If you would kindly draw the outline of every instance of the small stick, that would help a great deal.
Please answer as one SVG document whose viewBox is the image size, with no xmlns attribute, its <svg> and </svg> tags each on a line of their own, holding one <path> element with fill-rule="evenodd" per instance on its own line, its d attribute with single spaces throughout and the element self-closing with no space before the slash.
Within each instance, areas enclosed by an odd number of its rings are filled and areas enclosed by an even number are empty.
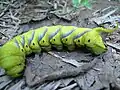
<svg viewBox="0 0 120 90">
<path fill-rule="evenodd" d="M 8 9 L 9 8 L 9 4 L 3 11 L 4 12 L 0 13 L 0 18 L 3 16 Z"/>
<path fill-rule="evenodd" d="M 107 42 L 106 43 L 107 45 L 117 50 L 118 51 L 120 51 L 120 47 L 114 44 Z"/>
<path fill-rule="evenodd" d="M 78 83 L 75 83 L 66 87 L 64 87 L 58 90 L 71 90 L 78 85 L 76 84 Z"/>
<path fill-rule="evenodd" d="M 84 63 L 80 63 L 75 60 L 71 59 L 68 60 L 68 59 L 63 58 L 60 56 L 52 52 L 46 52 L 49 54 L 57 58 L 62 60 L 64 62 L 72 65 L 76 67 L 82 66 L 80 65 Z M 74 63 L 73 64 L 73 62 L 74 62 Z"/>
</svg>

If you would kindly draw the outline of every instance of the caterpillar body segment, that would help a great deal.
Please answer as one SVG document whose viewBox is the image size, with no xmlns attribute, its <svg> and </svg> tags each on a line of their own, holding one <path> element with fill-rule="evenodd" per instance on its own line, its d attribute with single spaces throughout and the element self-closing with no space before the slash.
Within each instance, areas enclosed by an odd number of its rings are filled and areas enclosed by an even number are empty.
<svg viewBox="0 0 120 90">
<path fill-rule="evenodd" d="M 25 63 L 23 61 L 22 63 L 17 65 L 12 68 L 11 68 L 5 72 L 7 73 L 7 74 L 13 77 L 17 77 L 21 76 L 22 73 L 20 72 L 24 72 L 23 71 L 25 67 Z"/>
<path fill-rule="evenodd" d="M 93 53 L 97 55 L 98 55 L 107 51 L 107 48 L 104 43 L 100 34 L 102 30 L 102 32 L 112 32 L 107 29 L 101 28 L 92 28 L 94 29 L 86 28 L 80 28 L 73 26 L 66 26 L 59 25 L 55 26 L 45 26 L 37 29 L 31 30 L 27 32 L 22 34 L 15 37 L 11 40 L 9 41 L 0 48 L 0 66 L 5 69 L 7 74 L 13 77 L 16 77 L 21 76 L 22 73 L 20 73 L 24 70 L 25 66 L 25 56 L 31 54 L 32 52 L 36 53 L 40 53 L 42 51 L 48 51 L 52 49 L 52 47 L 56 48 L 57 50 L 61 50 L 65 47 L 67 47 L 69 51 L 70 51 L 74 50 L 76 46 L 79 47 L 85 46 L 86 47 Z"/>
<path fill-rule="evenodd" d="M 89 28 L 80 28 L 76 29 L 76 31 L 74 33 L 75 36 L 74 39 L 75 44 L 79 47 L 86 45 L 84 44 L 85 42 L 84 43 L 85 39 L 84 37 L 85 35 L 88 36 L 86 34 L 91 31 L 93 30 Z"/>
<path fill-rule="evenodd" d="M 23 75 L 19 72 L 22 72 L 24 70 L 25 66 L 25 52 L 21 50 L 19 46 L 17 46 L 15 41 L 13 40 L 10 41 L 6 43 L 6 44 L 1 47 L 3 48 L 0 48 L 0 67 L 4 68 L 6 72 L 6 74 L 12 76 L 13 77 L 17 77 Z M 16 65 L 17 67 L 21 66 L 22 67 L 18 70 L 16 70 L 16 69 Z M 12 74 L 13 71 L 10 70 L 14 70 L 13 69 L 17 71 L 16 72 L 15 74 Z"/>
<path fill-rule="evenodd" d="M 63 26 L 61 30 L 61 42 L 62 42 L 64 46 L 68 48 L 69 51 L 70 49 L 70 51 L 75 49 L 75 44 L 73 39 L 75 36 L 75 34 L 73 34 L 77 28 L 78 27 L 70 26 L 71 27 L 67 26 Z"/>
<path fill-rule="evenodd" d="M 17 46 L 16 42 L 13 40 L 11 40 L 9 41 L 0 48 L 0 61 L 4 58 L 11 56 L 20 56 L 25 57 L 25 52 L 21 50 L 19 46 Z"/>
</svg>

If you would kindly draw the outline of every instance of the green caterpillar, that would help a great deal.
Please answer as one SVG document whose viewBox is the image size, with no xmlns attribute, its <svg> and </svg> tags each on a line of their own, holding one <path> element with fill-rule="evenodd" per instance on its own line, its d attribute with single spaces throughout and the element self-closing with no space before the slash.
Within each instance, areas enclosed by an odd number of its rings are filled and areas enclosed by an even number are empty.
<svg viewBox="0 0 120 90">
<path fill-rule="evenodd" d="M 79 47 L 85 46 L 86 47 L 93 53 L 97 55 L 98 55 L 105 52 L 107 49 L 106 45 L 104 43 L 100 34 L 101 32 L 105 32 L 109 33 L 115 31 L 102 28 L 92 28 L 94 29 L 86 28 L 80 28 L 73 26 L 67 26 L 57 25 L 55 26 L 46 26 L 33 30 L 31 30 L 27 32 L 22 34 L 15 37 L 11 40 L 9 41 L 0 48 L 0 66 L 6 70 L 7 75 L 9 75 L 13 77 L 18 77 L 22 75 L 21 72 L 24 70 L 25 66 L 25 56 L 32 53 L 32 52 L 36 53 L 40 53 L 42 50 L 46 51 L 50 51 L 52 46 L 58 50 L 62 50 L 64 48 L 62 47 L 67 47 L 70 51 L 74 50 L 76 46 Z"/>
</svg>

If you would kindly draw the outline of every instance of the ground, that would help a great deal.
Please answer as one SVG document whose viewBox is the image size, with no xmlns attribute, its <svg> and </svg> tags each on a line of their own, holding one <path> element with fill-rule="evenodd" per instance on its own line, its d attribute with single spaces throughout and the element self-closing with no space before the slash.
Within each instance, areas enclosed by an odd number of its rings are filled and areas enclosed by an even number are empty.
<svg viewBox="0 0 120 90">
<path fill-rule="evenodd" d="M 118 29 L 110 35 L 104 36 L 105 41 L 108 47 L 108 51 L 102 55 L 96 56 L 92 55 L 90 52 L 82 50 L 76 50 L 72 52 L 66 51 L 59 52 L 54 50 L 50 52 L 44 52 L 40 54 L 34 54 L 27 56 L 26 61 L 26 67 L 25 72 L 23 77 L 15 79 L 11 79 L 9 76 L 5 75 L 4 70 L 0 68 L 0 89 L 5 90 L 120 90 L 120 53 L 119 40 L 120 42 L 120 25 Z M 70 25 L 80 27 L 85 27 L 92 28 L 97 27 L 105 23 L 104 27 L 108 28 L 112 27 L 112 28 L 116 25 L 115 21 L 120 22 L 120 15 L 119 11 L 120 1 L 114 0 L 91 0 L 92 5 L 92 9 L 89 9 L 82 6 L 78 9 L 74 9 L 70 1 L 71 0 L 18 0 L 2 0 L 0 3 L 0 44 L 1 46 L 6 42 L 12 38 L 17 35 L 25 32 L 29 30 L 44 26 L 56 25 L 60 24 L 61 25 Z M 66 74 L 63 76 L 64 71 Z M 63 77 L 66 75 L 68 78 Z M 112 13 L 109 12 L 112 11 Z"/>
</svg>

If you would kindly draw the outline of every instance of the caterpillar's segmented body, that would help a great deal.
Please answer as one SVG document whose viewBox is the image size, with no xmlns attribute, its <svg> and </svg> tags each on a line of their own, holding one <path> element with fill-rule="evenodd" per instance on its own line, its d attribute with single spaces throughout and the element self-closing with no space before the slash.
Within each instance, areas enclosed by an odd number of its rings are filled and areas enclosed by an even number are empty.
<svg viewBox="0 0 120 90">
<path fill-rule="evenodd" d="M 33 30 L 31 30 L 27 32 L 22 34 L 15 37 L 0 48 L 0 66 L 6 70 L 7 74 L 13 77 L 17 77 L 21 75 L 20 71 L 21 72 L 22 72 L 25 66 L 25 56 L 33 52 L 38 53 L 40 53 L 42 50 L 47 51 L 51 50 L 52 47 L 56 48 L 58 50 L 62 50 L 64 46 L 68 48 L 69 51 L 74 50 L 76 46 L 79 47 L 85 46 L 91 50 L 94 54 L 100 54 L 106 51 L 107 50 L 106 46 L 105 46 L 101 36 L 100 37 L 100 32 L 112 32 L 112 29 L 111 31 L 103 28 L 92 28 L 94 29 L 86 28 L 80 28 L 73 26 L 66 26 L 59 25 L 55 26 L 46 26 Z"/>
</svg>

